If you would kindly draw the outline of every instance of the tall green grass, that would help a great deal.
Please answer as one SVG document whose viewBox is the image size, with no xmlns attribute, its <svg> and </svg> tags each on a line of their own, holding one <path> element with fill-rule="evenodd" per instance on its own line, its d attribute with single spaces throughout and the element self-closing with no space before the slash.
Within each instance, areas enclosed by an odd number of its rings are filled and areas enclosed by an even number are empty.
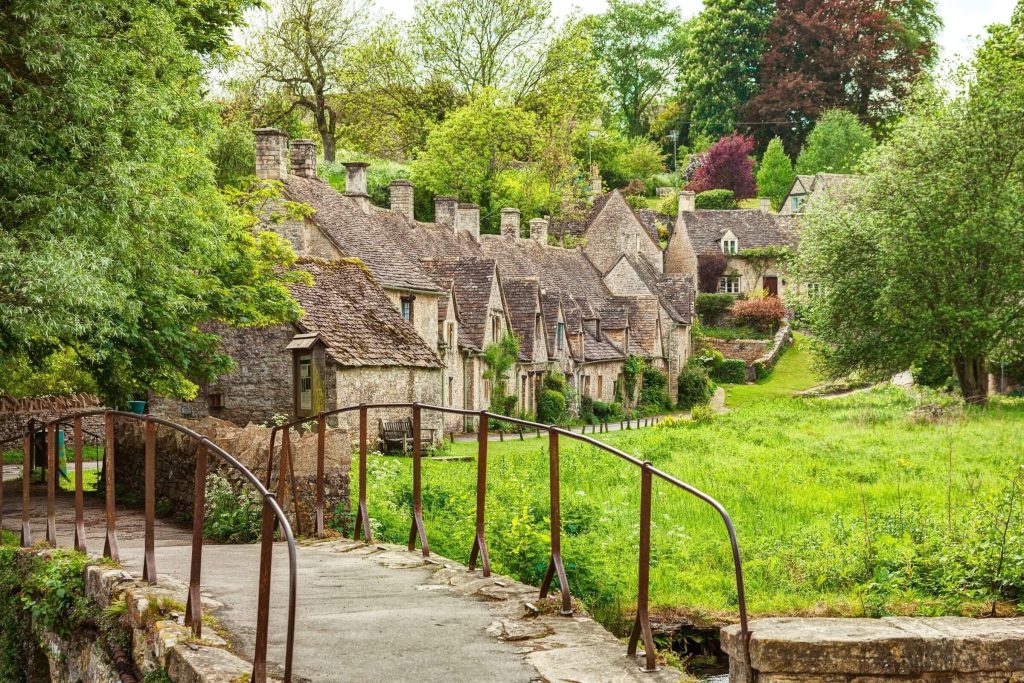
<svg viewBox="0 0 1024 683">
<path fill-rule="evenodd" d="M 771 399 L 745 405 L 731 413 L 699 424 L 602 435 L 606 442 L 646 460 L 717 498 L 732 515 L 739 536 L 751 614 L 978 614 L 997 602 L 1000 613 L 1012 612 L 1024 596 L 1024 526 L 1019 507 L 1007 516 L 1011 477 L 1020 478 L 1024 452 L 1024 402 L 1004 401 L 937 424 L 912 417 L 919 400 L 894 387 L 837 399 Z M 619 627 L 635 602 L 639 489 L 637 469 L 597 450 L 562 438 L 563 553 L 572 590 L 606 624 Z M 709 507 L 656 479 L 653 504 L 651 589 L 654 608 L 711 624 L 735 618 L 737 604 L 731 559 L 723 524 Z M 548 556 L 547 454 L 544 440 L 491 443 L 488 490 L 488 536 L 493 568 L 533 584 L 541 580 Z M 425 461 L 423 475 L 423 508 L 432 549 L 465 562 L 473 539 L 475 463 Z M 370 460 L 369 505 L 377 535 L 394 542 L 407 539 L 411 499 L 409 459 L 379 456 Z M 476 444 L 453 444 L 454 454 L 473 454 Z"/>
</svg>

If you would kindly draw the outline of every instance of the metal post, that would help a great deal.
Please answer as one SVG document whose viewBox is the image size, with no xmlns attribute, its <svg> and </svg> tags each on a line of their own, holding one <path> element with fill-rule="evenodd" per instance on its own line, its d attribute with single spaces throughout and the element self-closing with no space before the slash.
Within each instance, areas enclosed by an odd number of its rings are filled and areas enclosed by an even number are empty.
<svg viewBox="0 0 1024 683">
<path fill-rule="evenodd" d="M 267 677 L 266 665 L 269 619 L 273 538 L 275 515 L 269 501 L 274 494 L 264 495 L 261 526 L 261 540 L 258 593 L 257 617 L 252 677 L 253 683 L 266 683 Z"/>
<path fill-rule="evenodd" d="M 75 468 L 75 522 L 74 545 L 76 551 L 87 553 L 87 544 L 84 523 L 83 452 L 83 440 L 82 419 L 79 415 L 73 418 L 73 428 Z"/>
<path fill-rule="evenodd" d="M 144 503 L 145 523 L 144 546 L 143 580 L 153 583 L 157 582 L 157 576 L 155 560 L 155 531 L 154 527 L 155 519 L 155 457 L 156 423 L 148 418 L 145 423 L 145 442 Z"/>
<path fill-rule="evenodd" d="M 569 616 L 573 614 L 570 591 L 561 556 L 560 537 L 560 506 L 559 439 L 558 431 L 552 427 L 549 431 L 549 467 L 551 554 L 547 571 L 540 590 L 540 599 L 546 598 L 555 574 L 557 573 L 561 596 L 560 615 Z"/>
<path fill-rule="evenodd" d="M 119 561 L 119 554 L 116 531 L 115 486 L 115 454 L 114 417 L 113 413 L 108 412 L 104 414 L 105 430 L 105 464 L 104 468 L 105 482 L 106 531 L 103 555 L 115 562 Z"/>
<path fill-rule="evenodd" d="M 657 671 L 656 652 L 648 616 L 649 598 L 650 540 L 652 481 L 651 466 L 650 462 L 644 462 L 642 468 L 640 514 L 639 566 L 638 585 L 637 614 L 628 645 L 627 655 L 636 656 L 638 642 L 642 637 L 645 647 L 645 663 L 640 669 L 645 672 Z"/>
<path fill-rule="evenodd" d="M 185 625 L 190 626 L 196 638 L 202 638 L 202 609 L 200 588 L 202 564 L 203 523 L 205 514 L 205 488 L 207 468 L 207 446 L 205 440 L 199 442 L 195 458 L 195 465 L 192 537 L 190 572 L 185 618 Z"/>
<path fill-rule="evenodd" d="M 486 411 L 481 410 L 478 433 L 477 489 L 476 494 L 476 522 L 475 537 L 469 558 L 468 569 L 474 572 L 476 565 L 476 561 L 478 554 L 481 561 L 482 573 L 484 577 L 490 577 L 490 566 L 488 552 L 485 537 L 485 515 L 488 447 L 488 424 Z"/>
<path fill-rule="evenodd" d="M 367 408 L 365 404 L 361 404 L 359 410 L 359 495 L 356 525 L 354 536 L 356 540 L 360 539 L 361 532 L 364 539 L 367 543 L 372 542 L 372 537 L 367 506 L 367 463 L 368 419 Z"/>
<path fill-rule="evenodd" d="M 326 418 L 322 413 L 318 417 L 317 469 L 315 511 L 315 535 L 321 538 L 324 534 L 324 504 L 325 450 L 326 428 Z"/>
<path fill-rule="evenodd" d="M 23 448 L 22 504 L 22 521 L 21 546 L 26 548 L 32 546 L 30 523 L 30 485 L 31 463 L 32 441 L 34 437 L 34 433 L 31 429 L 31 421 L 30 424 L 30 432 L 24 437 Z"/>
<path fill-rule="evenodd" d="M 276 497 L 283 510 L 287 504 L 287 481 L 291 457 L 290 428 L 286 426 L 282 431 L 282 443 L 279 462 L 279 467 Z M 296 528 L 298 531 L 300 524 L 298 518 L 296 518 Z"/>
<path fill-rule="evenodd" d="M 51 547 L 57 547 L 55 519 L 55 507 L 57 466 L 56 459 L 57 423 L 49 425 L 47 429 L 47 517 L 46 540 Z"/>
<path fill-rule="evenodd" d="M 408 551 L 414 551 L 417 535 L 419 538 L 423 557 L 429 556 L 429 548 L 422 515 L 421 486 L 421 461 L 422 449 L 421 406 L 417 403 L 413 404 L 413 412 L 413 515 L 408 542 Z"/>
</svg>

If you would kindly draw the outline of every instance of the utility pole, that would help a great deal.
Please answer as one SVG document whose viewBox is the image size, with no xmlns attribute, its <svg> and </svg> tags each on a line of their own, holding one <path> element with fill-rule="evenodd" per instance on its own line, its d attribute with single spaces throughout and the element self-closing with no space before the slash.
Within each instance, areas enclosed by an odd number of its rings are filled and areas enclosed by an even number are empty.
<svg viewBox="0 0 1024 683">
<path fill-rule="evenodd" d="M 590 173 L 593 166 L 592 161 L 592 147 L 593 141 L 599 134 L 599 132 L 595 130 L 589 130 L 588 133 L 588 168 L 587 172 Z"/>
<path fill-rule="evenodd" d="M 673 144 L 673 172 L 678 174 L 677 142 L 678 138 L 678 133 L 676 130 L 672 130 L 668 134 Z"/>
</svg>

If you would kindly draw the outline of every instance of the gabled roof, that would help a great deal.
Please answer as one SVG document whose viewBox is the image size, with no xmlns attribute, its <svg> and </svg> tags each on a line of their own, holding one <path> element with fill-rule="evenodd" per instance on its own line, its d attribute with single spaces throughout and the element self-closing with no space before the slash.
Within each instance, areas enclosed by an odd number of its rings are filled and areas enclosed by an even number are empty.
<svg viewBox="0 0 1024 683">
<path fill-rule="evenodd" d="M 539 303 L 540 290 L 538 278 L 506 278 L 502 280 L 502 285 L 513 331 L 520 340 L 520 360 L 524 362 L 532 362 L 535 357 L 534 343 L 547 343 L 542 340 L 535 340 L 536 314 Z M 542 335 L 545 326 L 542 312 Z"/>
<path fill-rule="evenodd" d="M 583 336 L 583 340 L 584 362 L 598 362 L 620 360 L 625 357 L 625 353 L 609 340 L 603 337 L 600 339 L 596 338 L 589 332 L 585 332 Z"/>
<path fill-rule="evenodd" d="M 657 344 L 659 305 L 659 299 L 654 296 L 622 296 L 614 298 L 614 302 L 626 309 L 629 320 L 630 329 L 628 353 L 648 357 L 654 357 Z"/>
<path fill-rule="evenodd" d="M 545 325 L 545 333 L 548 352 L 549 357 L 553 357 L 556 353 L 557 331 L 557 325 L 559 318 L 559 313 L 562 309 L 561 294 L 547 290 L 541 290 L 541 302 Z M 568 325 L 566 325 L 566 332 L 568 332 Z"/>
<path fill-rule="evenodd" d="M 849 191 L 861 178 L 861 176 L 852 174 L 820 173 L 814 176 L 814 179 L 808 191 L 812 193 L 824 192 L 830 195 L 841 197 L 844 193 Z"/>
<path fill-rule="evenodd" d="M 793 183 L 790 188 L 788 195 L 795 194 L 805 194 L 810 192 L 815 176 L 813 175 L 797 175 L 794 179 Z"/>
<path fill-rule="evenodd" d="M 382 286 L 390 288 L 432 292 L 440 291 L 431 279 L 425 275 L 415 262 L 393 247 L 381 231 L 381 225 L 370 219 L 370 215 L 365 214 L 353 200 L 343 195 L 321 180 L 289 175 L 282 181 L 287 195 L 291 200 L 306 204 L 314 210 L 311 219 L 344 255 L 358 258 L 368 267 Z"/>
<path fill-rule="evenodd" d="M 452 283 L 459 314 L 460 326 L 459 345 L 478 351 L 483 350 L 490 297 L 497 275 L 494 260 L 479 258 L 465 257 L 454 259 L 425 259 L 420 262 L 423 269 L 439 281 Z"/>
<path fill-rule="evenodd" d="M 795 247 L 799 244 L 797 226 L 794 217 L 763 212 L 757 209 L 749 210 L 700 210 L 681 213 L 681 219 L 687 231 L 694 249 L 699 254 L 722 250 L 718 241 L 730 230 L 737 238 L 740 252 L 746 249 L 770 246 L 784 246 Z"/>
<path fill-rule="evenodd" d="M 353 259 L 327 260 L 312 258 L 299 258 L 294 268 L 311 273 L 313 285 L 294 284 L 288 287 L 305 312 L 298 326 L 307 334 L 316 334 L 326 344 L 329 357 L 342 366 L 407 366 L 427 368 L 442 368 L 442 362 L 420 337 L 413 326 L 403 319 L 383 290 L 360 261 Z"/>
<path fill-rule="evenodd" d="M 644 259 L 634 260 L 630 258 L 630 262 L 649 290 L 655 295 L 674 321 L 681 323 L 688 324 L 692 323 L 693 307 L 696 294 L 696 286 L 692 275 L 670 274 L 657 273 Z"/>
</svg>

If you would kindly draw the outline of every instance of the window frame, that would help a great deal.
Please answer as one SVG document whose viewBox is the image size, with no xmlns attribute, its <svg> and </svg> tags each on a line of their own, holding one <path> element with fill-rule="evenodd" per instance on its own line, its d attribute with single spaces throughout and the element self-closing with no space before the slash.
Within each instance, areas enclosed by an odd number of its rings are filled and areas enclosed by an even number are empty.
<svg viewBox="0 0 1024 683">
<path fill-rule="evenodd" d="M 740 276 L 732 276 L 724 275 L 719 277 L 718 290 L 719 293 L 734 294 L 740 294 Z"/>
<path fill-rule="evenodd" d="M 725 239 L 723 238 L 721 242 L 721 248 L 724 255 L 734 255 L 738 254 L 738 239 L 734 238 L 730 239 Z"/>
</svg>

